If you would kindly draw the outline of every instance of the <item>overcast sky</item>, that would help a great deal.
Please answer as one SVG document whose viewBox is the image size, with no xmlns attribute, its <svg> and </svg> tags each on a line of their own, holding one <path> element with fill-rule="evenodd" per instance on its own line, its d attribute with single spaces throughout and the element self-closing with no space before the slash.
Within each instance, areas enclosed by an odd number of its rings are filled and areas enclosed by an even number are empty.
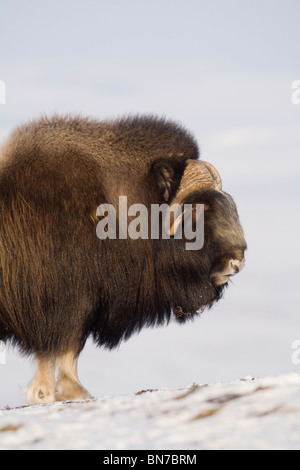
<svg viewBox="0 0 300 470">
<path fill-rule="evenodd" d="M 236 379 L 247 375 L 260 376 L 300 370 L 291 360 L 293 340 L 300 339 L 299 304 L 300 225 L 299 218 L 300 186 L 300 106 L 292 103 L 292 83 L 300 78 L 299 46 L 300 42 L 300 0 L 109 0 L 0 0 L 0 79 L 6 83 L 6 105 L 0 105 L 0 140 L 4 140 L 15 125 L 44 113 L 80 113 L 102 119 L 128 113 L 152 113 L 178 120 L 192 131 L 198 140 L 203 158 L 216 166 L 222 177 L 224 187 L 236 200 L 249 247 L 245 270 L 235 279 L 218 306 L 190 325 L 142 332 L 111 354 L 89 344 L 80 361 L 80 375 L 85 386 L 95 395 L 130 393 L 140 388 L 183 386 L 192 382 L 204 383 Z M 34 371 L 30 362 L 9 350 L 6 366 L 0 366 L 0 405 L 16 405 L 22 403 L 21 388 L 26 385 Z"/>
</svg>

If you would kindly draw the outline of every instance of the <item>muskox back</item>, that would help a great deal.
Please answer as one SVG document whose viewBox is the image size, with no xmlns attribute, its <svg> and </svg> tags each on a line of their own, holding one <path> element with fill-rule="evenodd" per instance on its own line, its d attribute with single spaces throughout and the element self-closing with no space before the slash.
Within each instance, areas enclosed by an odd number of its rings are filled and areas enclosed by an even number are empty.
<svg viewBox="0 0 300 470">
<path fill-rule="evenodd" d="M 129 204 L 137 202 L 147 205 L 164 202 L 155 174 L 155 163 L 170 161 L 173 177 L 169 197 L 175 194 L 188 159 L 198 159 L 198 147 L 189 133 L 175 124 L 152 118 L 129 118 L 112 122 L 98 122 L 78 117 L 56 117 L 32 122 L 15 130 L 1 150 L 0 195 L 0 340 L 10 340 L 26 353 L 34 353 L 40 357 L 63 353 L 75 347 L 79 353 L 89 334 L 93 334 L 99 343 L 111 347 L 145 324 L 160 323 L 171 316 L 171 307 L 167 298 L 161 298 L 155 287 L 158 282 L 154 258 L 158 256 L 157 245 L 145 240 L 99 240 L 96 235 L 96 208 L 104 202 L 116 205 L 120 194 L 127 194 Z"/>
</svg>

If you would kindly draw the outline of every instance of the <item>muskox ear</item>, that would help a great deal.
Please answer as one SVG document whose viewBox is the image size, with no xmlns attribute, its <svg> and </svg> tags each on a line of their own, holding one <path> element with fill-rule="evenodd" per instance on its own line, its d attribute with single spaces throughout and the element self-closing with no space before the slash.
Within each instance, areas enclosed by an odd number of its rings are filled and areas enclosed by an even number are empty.
<svg viewBox="0 0 300 470">
<path fill-rule="evenodd" d="M 153 176 L 158 190 L 163 199 L 167 202 L 171 200 L 175 195 L 179 187 L 182 176 L 185 168 L 186 162 L 181 160 L 181 161 L 162 159 L 158 159 L 153 163 L 151 170 Z"/>
</svg>

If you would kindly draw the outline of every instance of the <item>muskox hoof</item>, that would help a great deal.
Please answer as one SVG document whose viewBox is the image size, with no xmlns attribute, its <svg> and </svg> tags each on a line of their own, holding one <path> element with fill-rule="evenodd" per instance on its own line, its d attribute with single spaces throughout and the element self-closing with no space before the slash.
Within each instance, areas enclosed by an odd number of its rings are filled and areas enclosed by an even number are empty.
<svg viewBox="0 0 300 470">
<path fill-rule="evenodd" d="M 34 379 L 30 385 L 26 392 L 26 400 L 29 405 L 34 405 L 43 404 L 55 401 L 54 388 L 51 383 L 45 382 L 43 383 Z"/>
<path fill-rule="evenodd" d="M 92 398 L 88 391 L 82 387 L 80 383 L 70 378 L 66 377 L 57 382 L 55 392 L 55 401 L 69 401 L 86 400 Z"/>
<path fill-rule="evenodd" d="M 43 404 L 55 401 L 55 396 L 54 392 L 55 388 L 55 382 L 54 369 L 55 363 L 53 359 L 46 359 L 36 358 L 37 362 L 37 372 L 34 378 L 26 391 L 26 400 L 29 405 Z"/>
</svg>

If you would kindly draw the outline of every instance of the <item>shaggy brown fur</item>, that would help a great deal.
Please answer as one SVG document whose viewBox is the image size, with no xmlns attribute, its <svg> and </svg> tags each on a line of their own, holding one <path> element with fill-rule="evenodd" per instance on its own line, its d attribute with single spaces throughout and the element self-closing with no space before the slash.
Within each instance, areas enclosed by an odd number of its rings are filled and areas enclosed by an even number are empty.
<svg viewBox="0 0 300 470">
<path fill-rule="evenodd" d="M 100 122 L 89 119 L 55 116 L 35 121 L 16 129 L 2 148 L 0 166 L 0 340 L 10 341 L 27 354 L 33 354 L 41 361 L 67 356 L 72 350 L 73 358 L 78 356 L 90 334 L 99 345 L 112 348 L 144 326 L 151 326 L 168 321 L 174 312 L 185 312 L 177 316 L 179 321 L 184 321 L 220 298 L 223 287 L 214 285 L 211 276 L 212 270 L 226 258 L 242 256 L 246 247 L 234 203 L 224 193 L 207 189 L 189 194 L 186 202 L 204 202 L 210 209 L 205 216 L 205 245 L 199 252 L 185 251 L 185 240 L 100 240 L 96 235 L 96 208 L 105 201 L 117 207 L 119 195 L 128 196 L 128 205 L 170 202 L 176 193 L 188 160 L 199 158 L 198 148 L 194 139 L 186 130 L 174 123 L 150 117 L 131 117 L 109 122 Z"/>
</svg>

